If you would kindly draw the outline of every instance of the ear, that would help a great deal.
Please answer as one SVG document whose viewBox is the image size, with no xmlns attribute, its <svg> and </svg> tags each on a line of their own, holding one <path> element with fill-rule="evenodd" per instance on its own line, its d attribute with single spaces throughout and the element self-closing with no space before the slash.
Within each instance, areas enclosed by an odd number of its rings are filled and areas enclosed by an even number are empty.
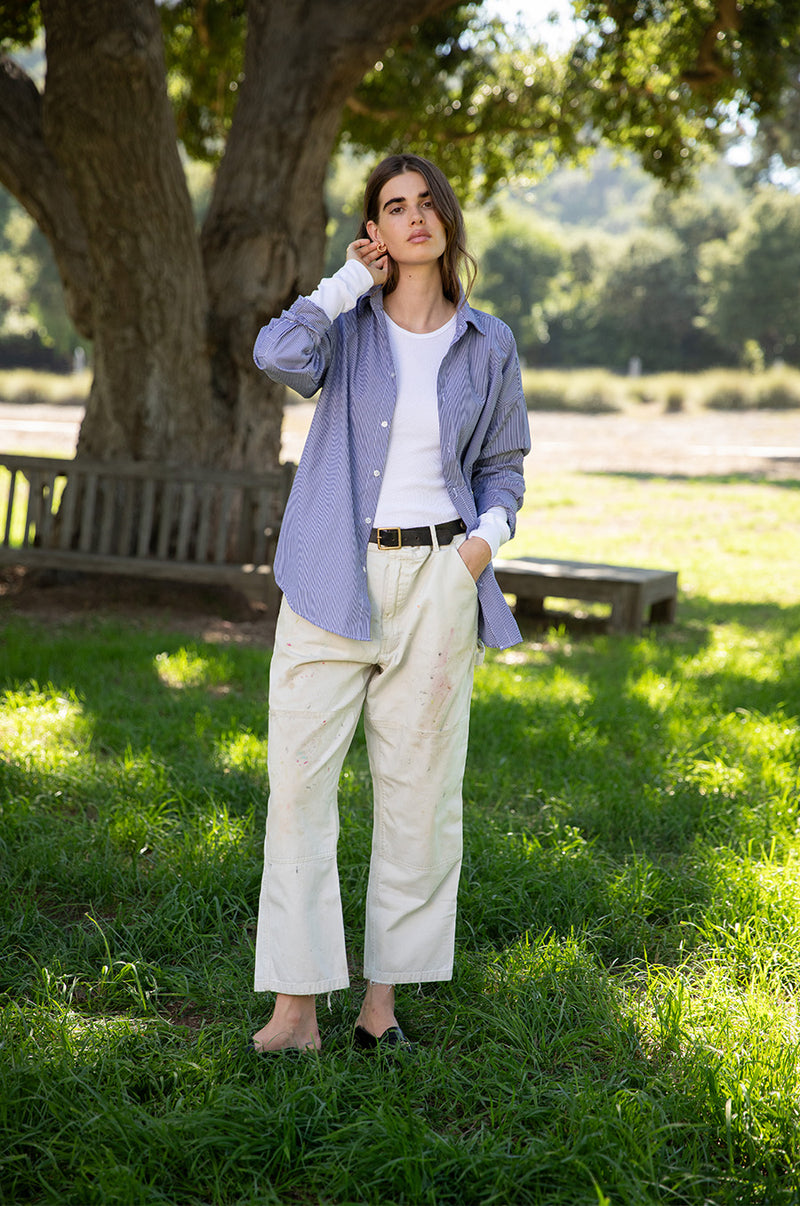
<svg viewBox="0 0 800 1206">
<path fill-rule="evenodd" d="M 381 242 L 377 224 L 371 220 L 366 222 L 367 233 L 373 242 Z"/>
</svg>

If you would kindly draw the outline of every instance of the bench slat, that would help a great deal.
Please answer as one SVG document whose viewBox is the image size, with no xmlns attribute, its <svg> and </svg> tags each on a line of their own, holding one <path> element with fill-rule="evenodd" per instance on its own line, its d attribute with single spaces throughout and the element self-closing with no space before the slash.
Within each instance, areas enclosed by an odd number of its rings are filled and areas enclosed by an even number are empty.
<svg viewBox="0 0 800 1206">
<path fill-rule="evenodd" d="M 178 533 L 175 556 L 177 561 L 182 562 L 187 560 L 188 550 L 195 510 L 195 485 L 191 482 L 184 482 L 181 487 L 180 514 L 178 526 Z"/>
<path fill-rule="evenodd" d="M 120 484 L 124 494 L 121 512 L 121 517 L 114 550 L 117 556 L 129 555 L 132 549 L 133 529 L 136 507 L 137 483 L 130 479 L 126 479 Z"/>
<path fill-rule="evenodd" d="M 92 544 L 96 496 L 97 492 L 97 473 L 89 472 L 83 481 L 83 496 L 81 512 L 78 546 L 79 550 L 84 553 L 89 552 Z"/>
<path fill-rule="evenodd" d="M 111 550 L 113 532 L 116 518 L 117 483 L 105 474 L 99 481 L 99 487 L 101 499 L 101 505 L 100 510 L 101 520 L 98 551 L 102 554 L 109 554 Z"/>
<path fill-rule="evenodd" d="M 148 555 L 152 531 L 155 506 L 155 481 L 146 479 L 143 484 L 141 511 L 139 517 L 139 525 L 136 549 L 137 556 L 142 557 Z"/>
<path fill-rule="evenodd" d="M 221 500 L 218 515 L 218 526 L 214 545 L 213 560 L 216 565 L 225 562 L 228 540 L 228 536 L 233 500 L 233 491 L 229 485 L 223 485 L 221 493 Z"/>
<path fill-rule="evenodd" d="M 67 479 L 64 492 L 62 496 L 62 504 L 59 510 L 59 523 L 58 546 L 62 551 L 73 547 L 74 532 L 73 528 L 75 517 L 76 501 L 79 489 L 77 481 Z"/>
<path fill-rule="evenodd" d="M 9 490 L 7 504 L 7 509 L 3 542 L 3 547 L 9 547 L 16 489 L 19 473 L 17 469 L 11 467 L 10 472 Z"/>
<path fill-rule="evenodd" d="M 206 486 L 201 495 L 195 549 L 195 560 L 202 564 L 208 560 L 208 553 L 211 517 L 212 495 L 211 486 Z"/>
</svg>

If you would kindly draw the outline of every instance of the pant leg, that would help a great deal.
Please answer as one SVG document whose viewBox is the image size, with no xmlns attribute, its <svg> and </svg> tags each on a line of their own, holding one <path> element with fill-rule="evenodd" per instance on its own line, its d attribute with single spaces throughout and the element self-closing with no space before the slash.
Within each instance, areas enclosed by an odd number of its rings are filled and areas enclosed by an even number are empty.
<svg viewBox="0 0 800 1206">
<path fill-rule="evenodd" d="M 457 551 L 460 541 L 417 557 L 419 551 L 374 553 L 367 567 L 371 574 L 398 572 L 395 609 L 387 608 L 383 620 L 382 672 L 369 681 L 365 706 L 365 727 L 372 771 L 375 811 L 366 923 L 364 969 L 366 978 L 382 983 L 403 983 L 450 979 L 453 966 L 457 892 L 462 854 L 462 783 L 468 743 L 469 711 L 477 646 L 477 588 Z"/>
<path fill-rule="evenodd" d="M 293 613 L 284 600 L 279 617 L 270 674 L 270 705 L 268 747 L 270 790 L 256 944 L 255 990 L 309 995 L 345 987 L 349 984 L 336 852 L 339 827 L 337 795 L 340 772 L 358 720 L 375 655 L 375 642 L 352 641 L 327 633 Z"/>
</svg>

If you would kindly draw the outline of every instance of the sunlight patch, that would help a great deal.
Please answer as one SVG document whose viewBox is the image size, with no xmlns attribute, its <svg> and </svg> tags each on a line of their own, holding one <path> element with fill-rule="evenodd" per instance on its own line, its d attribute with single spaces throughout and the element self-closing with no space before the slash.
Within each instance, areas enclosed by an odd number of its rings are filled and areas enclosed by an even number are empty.
<svg viewBox="0 0 800 1206">
<path fill-rule="evenodd" d="M 250 732 L 242 732 L 228 735 L 217 746 L 217 763 L 226 770 L 234 770 L 245 773 L 267 774 L 267 741 Z"/>
<path fill-rule="evenodd" d="M 655 712 L 661 714 L 670 710 L 674 705 L 681 686 L 680 682 L 670 680 L 654 669 L 649 668 L 636 676 L 631 676 L 628 683 L 628 691 L 632 698 L 639 699 Z"/>
<path fill-rule="evenodd" d="M 166 686 L 175 690 L 204 687 L 213 688 L 219 693 L 226 693 L 231 689 L 225 680 L 228 676 L 228 667 L 216 657 L 201 656 L 197 651 L 184 647 L 173 653 L 161 652 L 154 659 L 156 672 L 161 682 Z"/>
<path fill-rule="evenodd" d="M 83 712 L 82 706 L 74 695 L 67 697 L 57 693 L 54 687 L 42 690 L 34 683 L 20 690 L 4 692 L 0 700 L 0 745 L 12 756 L 26 756 L 49 762 L 55 753 L 65 753 L 71 757 L 77 757 L 90 738 L 90 725 Z"/>
<path fill-rule="evenodd" d="M 38 1051 L 56 1058 L 67 1051 L 73 1059 L 94 1061 L 99 1054 L 106 1054 L 117 1045 L 135 1037 L 142 1037 L 163 1026 L 160 1020 L 152 1018 L 137 1018 L 128 1014 L 86 1015 L 68 1007 L 57 1019 L 44 1013 L 39 1016 L 40 1025 L 36 1027 L 36 1044 Z"/>
</svg>

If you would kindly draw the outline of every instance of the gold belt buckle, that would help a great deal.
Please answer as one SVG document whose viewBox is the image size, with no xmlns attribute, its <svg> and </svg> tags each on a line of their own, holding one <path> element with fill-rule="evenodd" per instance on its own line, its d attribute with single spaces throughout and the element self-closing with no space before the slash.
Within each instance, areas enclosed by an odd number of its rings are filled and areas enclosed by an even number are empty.
<svg viewBox="0 0 800 1206">
<path fill-rule="evenodd" d="M 377 546 L 379 550 L 390 550 L 402 548 L 402 541 L 401 530 L 398 526 L 397 528 L 380 528 L 376 529 L 377 539 Z M 396 533 L 397 537 L 397 543 L 384 545 L 382 542 L 383 537 L 383 533 Z"/>
</svg>

